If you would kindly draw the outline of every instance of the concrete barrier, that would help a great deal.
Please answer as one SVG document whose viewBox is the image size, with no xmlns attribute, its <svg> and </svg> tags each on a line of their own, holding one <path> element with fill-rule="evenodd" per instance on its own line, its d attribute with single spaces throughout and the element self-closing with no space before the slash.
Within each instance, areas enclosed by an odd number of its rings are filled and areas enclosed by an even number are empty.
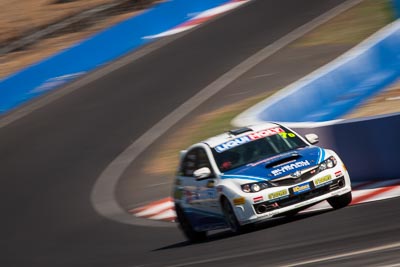
<svg viewBox="0 0 400 267">
<path fill-rule="evenodd" d="M 302 127 L 293 127 L 300 134 L 314 133 L 319 134 L 321 146 L 335 150 L 345 163 L 349 171 L 352 181 L 363 181 L 381 179 L 400 179 L 400 170 L 398 167 L 400 164 L 400 113 L 353 120 L 338 121 L 320 126 L 316 124 L 303 125 Z"/>
</svg>

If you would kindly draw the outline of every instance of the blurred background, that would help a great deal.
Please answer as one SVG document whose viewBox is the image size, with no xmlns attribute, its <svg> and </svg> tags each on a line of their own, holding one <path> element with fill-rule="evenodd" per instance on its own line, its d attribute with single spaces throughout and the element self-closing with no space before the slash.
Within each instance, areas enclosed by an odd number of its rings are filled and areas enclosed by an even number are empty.
<svg viewBox="0 0 400 267">
<path fill-rule="evenodd" d="M 212 243 L 189 246 L 172 223 L 174 211 L 170 195 L 180 151 L 194 143 L 232 128 L 232 122 L 238 115 L 347 52 L 383 29 L 396 34 L 388 46 L 382 45 L 370 61 L 359 61 L 351 71 L 346 70 L 328 79 L 331 87 L 344 88 L 343 76 L 349 79 L 349 86 L 374 89 L 365 97 L 360 90 L 338 93 L 329 99 L 338 104 L 358 97 L 362 99 L 336 118 L 348 120 L 343 125 L 353 125 L 363 132 L 344 131 L 334 137 L 328 147 L 338 145 L 334 138 L 345 140 L 349 159 L 357 161 L 361 173 L 369 172 L 378 181 L 375 187 L 368 185 L 360 191 L 376 201 L 381 194 L 391 198 L 400 195 L 398 164 L 398 119 L 391 120 L 389 134 L 386 119 L 373 128 L 363 122 L 382 114 L 398 118 L 400 110 L 399 47 L 398 18 L 400 14 L 400 0 L 252 0 L 200 0 L 0 0 L 0 105 L 0 140 L 0 176 L 2 180 L 0 208 L 4 213 L 0 227 L 2 240 L 1 266 L 153 266 L 175 265 L 180 260 L 197 264 L 199 259 L 220 258 L 247 250 L 248 256 L 229 258 L 238 266 L 265 266 L 265 258 L 283 266 L 290 260 L 309 259 L 319 255 L 332 255 L 398 241 L 400 233 L 399 199 L 313 215 L 273 223 L 245 236 L 216 235 L 211 238 Z M 153 128 L 207 86 L 254 54 L 309 22 L 337 8 L 342 7 L 342 11 L 278 50 L 241 74 L 219 91 L 196 106 L 191 106 L 171 125 Z M 107 179 L 103 190 L 94 190 L 104 171 L 138 139 L 147 141 L 144 146 L 135 146 L 130 151 L 139 151 L 134 159 L 123 158 L 117 165 L 124 165 L 117 179 Z M 135 217 L 135 212 L 156 203 L 167 204 L 169 214 L 167 226 L 146 219 Z M 57 99 L 27 110 L 25 102 L 66 84 L 78 77 L 78 82 L 64 89 Z M 387 256 L 388 264 L 398 259 L 398 245 L 386 256 L 359 258 L 355 266 L 379 266 L 379 260 Z M 304 97 L 294 100 L 301 106 L 307 108 L 316 103 L 325 95 L 323 84 L 317 84 L 320 89 L 318 97 Z M 156 10 L 152 21 L 142 20 L 136 25 L 133 20 L 152 10 Z M 156 35 L 181 33 L 177 28 L 190 30 L 201 24 L 196 30 L 164 39 Z M 229 10 L 220 7 L 240 3 L 244 6 L 217 18 Z M 187 5 L 189 12 L 171 8 L 173 2 Z M 125 62 L 114 69 L 115 59 L 127 55 Z M 133 34 L 149 28 L 152 35 L 141 34 L 136 41 Z M 286 102 L 284 115 L 290 114 L 295 105 Z M 370 147 L 385 152 L 390 151 L 391 155 L 374 153 Z M 95 68 L 105 68 L 104 73 L 96 77 Z M 134 59 L 136 49 L 145 53 Z M 221 266 L 225 264 L 216 260 L 211 266 Z M 99 212 L 98 206 L 105 207 L 106 213 Z M 91 59 L 94 69 L 85 66 Z M 19 107 L 8 106 L 8 100 Z M 380 171 L 390 173 L 386 178 Z M 177 13 L 183 16 L 174 21 Z M 325 109 L 315 115 L 324 115 Z M 157 12 L 163 8 L 164 16 Z"/>
</svg>

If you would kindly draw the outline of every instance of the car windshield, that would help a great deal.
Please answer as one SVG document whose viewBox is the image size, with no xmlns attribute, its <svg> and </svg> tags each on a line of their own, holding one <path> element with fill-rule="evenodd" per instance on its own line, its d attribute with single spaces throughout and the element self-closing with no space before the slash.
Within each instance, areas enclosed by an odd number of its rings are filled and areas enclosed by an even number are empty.
<svg viewBox="0 0 400 267">
<path fill-rule="evenodd" d="M 294 133 L 286 128 L 282 127 L 274 128 L 259 132 L 264 134 L 264 136 L 260 135 L 257 133 L 235 139 L 220 145 L 213 148 L 213 153 L 217 164 L 221 172 L 224 172 L 241 166 L 267 158 L 292 150 L 302 147 L 309 146 Z"/>
</svg>

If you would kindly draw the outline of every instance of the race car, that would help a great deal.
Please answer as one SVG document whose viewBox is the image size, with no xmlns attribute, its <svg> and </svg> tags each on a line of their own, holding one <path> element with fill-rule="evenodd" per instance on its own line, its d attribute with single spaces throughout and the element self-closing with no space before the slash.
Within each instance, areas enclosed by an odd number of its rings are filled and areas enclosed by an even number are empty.
<svg viewBox="0 0 400 267">
<path fill-rule="evenodd" d="M 207 238 L 207 231 L 229 227 L 233 232 L 238 233 L 243 231 L 250 225 L 279 216 L 292 216 L 302 210 L 326 199 L 335 210 L 346 206 L 351 202 L 352 198 L 350 177 L 344 164 L 334 151 L 316 146 L 319 137 L 315 134 L 308 134 L 303 137 L 291 129 L 280 124 L 271 122 L 260 125 L 235 129 L 191 146 L 186 150 L 181 152 L 181 159 L 174 185 L 173 195 L 178 224 L 188 239 L 193 242 L 198 242 Z"/>
</svg>

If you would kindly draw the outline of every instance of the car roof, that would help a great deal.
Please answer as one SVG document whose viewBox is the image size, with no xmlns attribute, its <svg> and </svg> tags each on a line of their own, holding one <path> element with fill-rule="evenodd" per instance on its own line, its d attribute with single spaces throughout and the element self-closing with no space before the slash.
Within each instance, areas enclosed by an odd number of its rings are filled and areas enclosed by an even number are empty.
<svg viewBox="0 0 400 267">
<path fill-rule="evenodd" d="M 276 123 L 270 122 L 267 123 L 259 124 L 251 126 L 235 129 L 216 136 L 207 139 L 202 142 L 210 146 L 210 147 L 214 147 L 231 140 L 244 136 L 248 135 L 252 133 L 277 127 L 280 127 L 280 125 Z"/>
</svg>

